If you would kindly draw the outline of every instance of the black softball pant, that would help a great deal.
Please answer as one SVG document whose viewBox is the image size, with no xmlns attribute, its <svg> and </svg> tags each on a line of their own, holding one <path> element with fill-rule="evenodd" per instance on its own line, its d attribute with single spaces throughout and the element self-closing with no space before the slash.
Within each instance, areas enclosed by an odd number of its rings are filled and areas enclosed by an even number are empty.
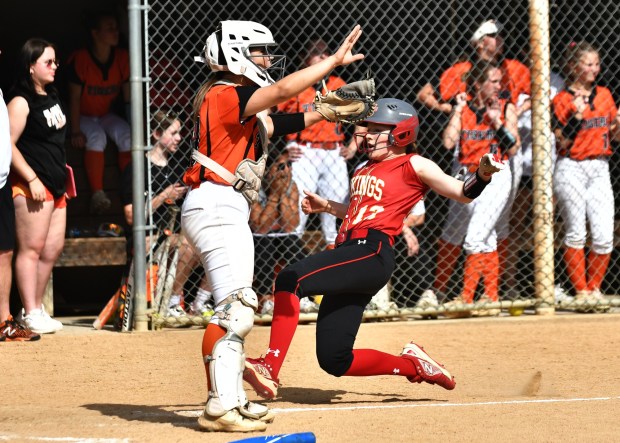
<svg viewBox="0 0 620 443">
<path fill-rule="evenodd" d="M 324 251 L 308 257 L 283 269 L 277 276 L 275 290 L 293 293 L 300 298 L 315 295 L 323 295 L 317 319 L 316 334 L 316 351 L 319 364 L 324 371 L 335 376 L 341 376 L 346 373 L 353 361 L 352 352 L 357 334 L 362 320 L 364 309 L 371 299 L 389 280 L 395 266 L 393 250 L 388 236 L 379 231 L 371 230 L 364 230 L 360 237 L 347 240 L 333 250 Z M 352 231 L 358 235 L 360 231 Z"/>
</svg>

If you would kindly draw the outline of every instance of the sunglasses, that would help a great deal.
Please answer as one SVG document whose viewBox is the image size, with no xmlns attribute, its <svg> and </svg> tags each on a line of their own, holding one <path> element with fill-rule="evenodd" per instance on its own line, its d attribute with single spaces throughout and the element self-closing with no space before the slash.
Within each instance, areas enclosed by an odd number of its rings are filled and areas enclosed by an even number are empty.
<svg viewBox="0 0 620 443">
<path fill-rule="evenodd" d="M 41 62 L 49 68 L 51 68 L 52 64 L 55 64 L 57 68 L 61 65 L 57 59 L 48 59 L 50 60 L 43 61 Z"/>
<path fill-rule="evenodd" d="M 287 165 L 290 169 L 292 166 L 292 161 L 285 161 L 287 162 L 282 162 L 278 164 L 277 169 L 279 171 L 283 171 Z"/>
</svg>

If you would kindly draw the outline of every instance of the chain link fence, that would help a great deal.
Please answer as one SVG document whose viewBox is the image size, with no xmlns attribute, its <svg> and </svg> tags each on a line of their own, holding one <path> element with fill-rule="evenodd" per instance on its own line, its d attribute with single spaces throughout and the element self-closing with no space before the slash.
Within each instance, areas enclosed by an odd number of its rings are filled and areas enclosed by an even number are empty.
<svg viewBox="0 0 620 443">
<path fill-rule="evenodd" d="M 445 148 L 441 137 L 451 116 L 450 107 L 435 110 L 419 93 L 430 86 L 440 104 L 455 105 L 454 96 L 440 100 L 441 74 L 456 63 L 481 59 L 479 42 L 472 44 L 472 36 L 482 23 L 493 18 L 499 25 L 497 32 L 486 32 L 500 48 L 496 48 L 496 61 L 515 60 L 529 67 L 531 63 L 529 3 L 525 0 L 511 3 L 467 1 L 413 1 L 391 2 L 370 0 L 366 2 L 313 0 L 306 2 L 279 0 L 263 2 L 160 0 L 149 3 L 147 33 L 150 79 L 148 116 L 160 111 L 177 113 L 182 123 L 182 146 L 169 160 L 179 167 L 187 167 L 191 145 L 191 99 L 210 74 L 206 66 L 193 62 L 193 57 L 200 54 L 206 38 L 222 20 L 252 20 L 268 26 L 278 44 L 278 53 L 287 55 L 287 74 L 303 67 L 308 42 L 319 37 L 334 51 L 357 22 L 364 30 L 356 49 L 366 55 L 365 61 L 333 72 L 346 82 L 357 80 L 370 70 L 376 79 L 379 97 L 398 97 L 412 102 L 420 114 L 419 153 L 437 162 L 444 171 L 451 173 L 460 155 Z M 534 221 L 538 203 L 534 198 L 538 156 L 528 151 L 531 136 L 529 110 L 519 116 L 520 149 L 510 164 L 512 179 L 504 226 L 495 215 L 506 205 L 497 206 L 487 215 L 497 233 L 496 258 L 478 268 L 469 266 L 462 239 L 445 246 L 450 208 L 448 201 L 432 192 L 426 197 L 424 221 L 412 229 L 419 241 L 419 252 L 410 254 L 404 237 L 396 238 L 397 269 L 389 285 L 372 301 L 367 317 L 422 315 L 432 317 L 454 310 L 454 314 L 475 315 L 496 314 L 499 307 L 518 315 L 525 308 L 542 303 L 536 294 L 535 249 L 538 243 Z M 551 258 L 546 277 L 555 282 L 555 308 L 602 312 L 620 303 L 617 297 L 620 281 L 618 179 L 618 155 L 593 154 L 586 162 L 609 166 L 613 196 L 608 192 L 600 203 L 601 193 L 586 180 L 577 189 L 579 196 L 563 195 L 559 202 L 569 209 L 571 201 L 581 199 L 587 204 L 588 234 L 585 246 L 573 237 L 578 229 L 573 226 L 567 241 L 567 212 L 559 209 L 555 188 L 553 223 L 554 249 L 540 252 Z M 579 2 L 557 1 L 550 3 L 550 55 L 552 75 L 552 94 L 562 89 L 562 81 L 574 86 L 574 74 L 565 70 L 563 55 L 575 42 L 586 41 L 597 47 L 601 65 L 595 84 L 608 89 L 617 105 L 620 91 L 618 21 L 620 6 L 615 0 Z M 290 261 L 325 248 L 331 239 L 325 237 L 325 220 L 311 217 L 297 235 L 273 242 L 256 233 L 257 265 L 255 288 L 265 303 L 258 319 L 270 319 L 268 302 L 275 273 Z M 193 262 L 191 273 L 180 277 L 184 282 L 182 303 L 191 320 L 176 320 L 168 315 L 169 323 L 201 323 L 201 314 L 209 315 L 208 298 L 196 299 L 200 285 L 208 289 L 194 258 L 180 257 Z M 448 308 L 445 303 L 462 296 L 466 285 L 471 285 L 473 271 L 482 279 L 475 287 L 475 300 L 462 300 L 466 305 Z M 515 78 L 502 88 L 510 90 L 516 109 L 526 104 L 528 96 L 514 94 Z M 319 298 L 302 306 L 302 320 L 314 316 Z M 348 178 L 364 158 L 356 152 L 346 163 Z M 491 296 L 493 275 L 489 271 L 499 273 L 499 300 Z M 566 241 L 574 250 L 586 251 L 574 264 L 566 252 Z M 275 152 L 285 151 L 287 139 L 272 139 Z M 345 125 L 341 145 L 348 145 L 354 129 Z M 547 154 L 557 151 L 555 137 L 544 141 Z M 335 185 L 342 178 L 326 173 L 320 179 Z M 311 156 L 334 146 L 307 146 Z M 542 83 L 541 72 L 531 72 L 534 82 Z M 554 128 L 561 132 L 561 123 L 553 116 Z M 301 185 L 299 168 L 293 181 Z M 606 270 L 592 266 L 605 266 L 605 257 L 610 257 Z M 165 221 L 154 219 L 154 223 L 161 227 Z M 172 305 L 180 301 L 172 295 Z"/>
</svg>

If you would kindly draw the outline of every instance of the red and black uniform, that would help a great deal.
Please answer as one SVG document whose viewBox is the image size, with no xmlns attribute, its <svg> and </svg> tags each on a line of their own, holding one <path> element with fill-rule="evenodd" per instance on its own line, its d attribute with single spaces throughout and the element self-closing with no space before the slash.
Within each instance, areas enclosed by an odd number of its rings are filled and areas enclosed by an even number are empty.
<svg viewBox="0 0 620 443">
<path fill-rule="evenodd" d="M 402 229 L 403 221 L 413 205 L 423 198 L 429 188 L 417 176 L 410 162 L 412 154 L 381 162 L 371 162 L 356 172 L 351 181 L 351 202 L 337 238 L 335 249 L 315 254 L 285 268 L 276 279 L 275 292 L 285 291 L 301 298 L 313 295 L 323 295 L 317 322 L 317 354 L 321 368 L 334 375 L 344 375 L 349 369 L 353 360 L 353 346 L 362 318 L 365 307 L 371 299 L 389 280 L 395 267 L 392 245 L 394 238 Z"/>
</svg>

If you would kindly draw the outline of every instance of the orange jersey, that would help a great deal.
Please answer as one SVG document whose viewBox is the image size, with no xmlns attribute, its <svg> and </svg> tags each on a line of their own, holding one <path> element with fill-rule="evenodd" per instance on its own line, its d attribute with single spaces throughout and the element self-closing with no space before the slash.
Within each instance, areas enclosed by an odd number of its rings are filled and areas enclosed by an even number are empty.
<svg viewBox="0 0 620 443">
<path fill-rule="evenodd" d="M 502 77 L 502 90 L 500 93 L 500 98 L 510 98 L 511 102 L 516 104 L 520 94 L 525 94 L 530 95 L 530 72 L 528 68 L 517 60 L 509 59 L 504 59 L 501 65 Z M 472 63 L 468 61 L 456 63 L 441 74 L 439 89 L 441 97 L 444 101 L 450 101 L 457 95 L 462 92 L 466 92 L 466 74 L 472 69 Z"/>
<path fill-rule="evenodd" d="M 239 98 L 234 85 L 223 84 L 215 84 L 207 93 L 201 107 L 199 117 L 199 145 L 198 150 L 209 157 L 232 173 L 234 172 L 241 161 L 246 158 L 256 160 L 255 142 L 258 136 L 258 120 L 256 116 L 252 116 L 240 123 L 240 109 Z M 197 187 L 205 180 L 228 185 L 230 184 L 214 172 L 195 162 L 185 173 L 184 181 L 188 186 Z"/>
<path fill-rule="evenodd" d="M 494 153 L 499 151 L 499 142 L 495 131 L 486 120 L 483 116 L 485 108 L 475 111 L 468 106 L 464 106 L 461 117 L 461 126 L 459 146 L 459 162 L 464 165 L 474 166 L 479 164 L 480 158 L 485 154 L 490 152 Z M 504 100 L 500 100 L 502 122 L 504 122 L 505 107 L 508 101 Z"/>
<path fill-rule="evenodd" d="M 564 155 L 576 160 L 582 160 L 593 157 L 602 156 L 610 156 L 612 152 L 609 140 L 609 130 L 611 123 L 616 117 L 617 109 L 610 91 L 606 87 L 596 86 L 589 100 L 590 106 L 586 107 L 580 127 L 568 152 L 560 152 L 559 155 Z M 553 100 L 554 112 L 560 124 L 566 125 L 576 111 L 576 107 L 573 103 L 574 95 L 570 90 L 563 90 L 556 95 Z"/>
<path fill-rule="evenodd" d="M 82 94 L 80 100 L 80 114 L 87 116 L 100 117 L 109 113 L 111 105 L 121 91 L 121 86 L 129 80 L 129 59 L 127 49 L 113 48 L 108 62 L 103 65 L 96 61 L 87 49 L 78 50 L 70 56 L 68 62 L 70 67 L 69 76 L 69 81 L 82 86 Z"/>
<path fill-rule="evenodd" d="M 315 143 L 328 142 L 343 142 L 345 137 L 341 129 L 341 125 L 323 120 L 297 133 L 286 135 L 286 141 L 295 140 L 302 142 L 311 142 Z M 285 102 L 278 105 L 278 111 L 287 113 L 308 112 L 314 110 L 313 105 L 316 92 L 315 88 L 309 87 L 297 96 Z M 330 76 L 326 83 L 328 90 L 332 91 L 337 89 L 346 84 L 340 77 L 334 76 Z"/>
</svg>

